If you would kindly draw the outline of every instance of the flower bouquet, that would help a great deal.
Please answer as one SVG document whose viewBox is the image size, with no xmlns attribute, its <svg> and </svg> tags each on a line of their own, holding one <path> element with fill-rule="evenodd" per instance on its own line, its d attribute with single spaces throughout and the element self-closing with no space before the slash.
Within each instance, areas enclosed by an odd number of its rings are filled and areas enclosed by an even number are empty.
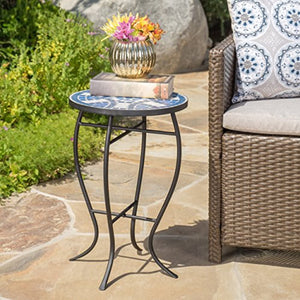
<svg viewBox="0 0 300 300">
<path fill-rule="evenodd" d="M 117 16 L 113 16 L 112 19 L 108 19 L 107 23 L 101 28 L 106 34 L 106 38 L 111 38 L 123 41 L 128 41 L 132 42 L 150 40 L 154 45 L 161 39 L 161 35 L 165 32 L 159 27 L 161 26 L 157 23 L 151 22 L 148 16 L 140 17 L 137 13 L 135 17 L 131 13 L 128 15 L 126 14 L 122 16 L 119 13 Z"/>
<path fill-rule="evenodd" d="M 109 57 L 112 69 L 118 76 L 130 78 L 138 78 L 143 77 L 149 73 L 155 64 L 156 56 L 153 45 L 157 43 L 161 38 L 161 36 L 164 32 L 160 27 L 158 23 L 152 23 L 148 17 L 149 16 L 139 17 L 138 13 L 135 17 L 131 13 L 129 14 L 113 16 L 112 19 L 108 19 L 107 23 L 101 28 L 106 34 L 105 39 L 110 38 L 114 41 L 109 53 Z"/>
</svg>

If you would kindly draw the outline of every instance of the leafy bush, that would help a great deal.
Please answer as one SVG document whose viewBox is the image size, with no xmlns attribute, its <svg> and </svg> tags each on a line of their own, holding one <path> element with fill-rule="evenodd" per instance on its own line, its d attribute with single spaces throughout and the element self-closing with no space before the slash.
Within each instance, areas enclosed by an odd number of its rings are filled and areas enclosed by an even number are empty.
<svg viewBox="0 0 300 300">
<path fill-rule="evenodd" d="M 92 24 L 83 18 L 59 9 L 40 9 L 44 4 L 40 4 L 33 10 L 37 11 L 35 16 L 36 38 L 34 47 L 29 48 L 24 45 L 19 49 L 20 54 L 9 62 L 3 63 L 0 68 L 0 87 L 1 91 L 0 100 L 0 125 L 11 126 L 20 123 L 37 122 L 48 114 L 64 111 L 68 106 L 67 98 L 73 91 L 88 88 L 89 78 L 102 70 L 109 71 L 110 67 L 108 60 L 101 58 L 107 53 L 109 42 L 101 42 L 102 37 L 93 34 Z M 48 8 L 54 5 L 47 4 Z M 33 0 L 28 2 L 39 2 Z"/>
<path fill-rule="evenodd" d="M 74 169 L 73 152 L 73 138 L 74 126 L 77 115 L 76 111 L 70 110 L 69 112 L 53 115 L 41 121 L 39 125 L 32 124 L 22 127 L 9 129 L 6 127 L 0 129 L 0 198 L 6 197 L 15 192 L 22 192 L 30 185 L 59 177 L 69 172 Z M 79 148 L 80 162 L 82 163 L 87 160 L 99 159 L 100 155 L 100 149 L 103 145 L 104 141 L 103 130 L 84 127 L 80 129 L 79 144 Z M 102 118 L 102 123 L 106 120 Z"/>
<path fill-rule="evenodd" d="M 0 59 L 10 59 L 19 55 L 22 48 L 31 47 L 35 45 L 37 38 L 37 20 L 42 11 L 50 11 L 55 14 L 59 9 L 50 2 L 46 2 L 43 4 L 38 0 L 0 0 L 0 28 L 1 26 L 0 37 L 1 44 L 0 53 Z"/>
<path fill-rule="evenodd" d="M 72 139 L 75 121 L 75 112 L 68 107 L 68 96 L 75 91 L 88 88 L 90 78 L 101 71 L 110 71 L 110 65 L 106 58 L 110 41 L 101 42 L 102 37 L 94 34 L 92 24 L 83 18 L 55 7 L 50 1 L 38 0 L 0 0 L 0 80 L 0 198 L 6 197 L 15 191 L 20 192 L 30 185 L 61 176 L 73 169 L 73 162 Z M 82 128 L 80 146 L 81 160 L 95 159 L 99 154 L 99 148 L 102 144 L 104 139 L 101 130 L 96 131 L 91 128 Z"/>
<path fill-rule="evenodd" d="M 229 14 L 227 4 L 227 0 L 200 0 L 206 15 L 208 23 L 210 36 L 213 40 L 215 42 L 221 41 L 224 37 L 228 35 L 231 30 Z"/>
</svg>

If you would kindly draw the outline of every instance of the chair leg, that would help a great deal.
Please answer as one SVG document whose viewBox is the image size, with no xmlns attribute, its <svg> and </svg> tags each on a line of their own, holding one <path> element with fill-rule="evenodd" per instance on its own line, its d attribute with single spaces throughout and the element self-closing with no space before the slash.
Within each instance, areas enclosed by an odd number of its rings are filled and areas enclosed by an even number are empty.
<svg viewBox="0 0 300 300">
<path fill-rule="evenodd" d="M 211 262 L 220 263 L 222 259 L 221 231 L 221 179 L 220 162 L 218 159 L 214 159 L 210 155 L 209 166 L 209 226 L 209 231 L 208 235 L 209 245 L 209 259 Z"/>
<path fill-rule="evenodd" d="M 211 242 L 210 240 L 209 247 L 209 258 L 208 258 L 210 262 L 217 263 L 221 263 L 222 261 L 222 249 L 221 244 L 217 241 Z"/>
<path fill-rule="evenodd" d="M 210 211 L 209 224 L 209 261 L 216 263 L 221 263 L 222 259 L 222 251 L 221 238 L 221 234 L 220 225 L 221 227 L 220 221 L 217 220 L 221 218 L 212 216 L 211 213 L 215 211 Z"/>
</svg>

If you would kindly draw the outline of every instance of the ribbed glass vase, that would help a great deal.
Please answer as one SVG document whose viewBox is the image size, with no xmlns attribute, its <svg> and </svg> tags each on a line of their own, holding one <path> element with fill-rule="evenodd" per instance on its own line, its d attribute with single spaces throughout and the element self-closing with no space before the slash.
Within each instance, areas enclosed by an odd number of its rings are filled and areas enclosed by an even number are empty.
<svg viewBox="0 0 300 300">
<path fill-rule="evenodd" d="M 127 42 L 123 41 L 115 40 L 110 50 L 109 57 L 112 69 L 115 74 L 121 77 L 130 78 L 140 78 L 146 76 L 151 70 L 154 67 L 156 59 L 156 54 L 154 50 L 154 47 L 151 41 L 147 41 Z"/>
</svg>

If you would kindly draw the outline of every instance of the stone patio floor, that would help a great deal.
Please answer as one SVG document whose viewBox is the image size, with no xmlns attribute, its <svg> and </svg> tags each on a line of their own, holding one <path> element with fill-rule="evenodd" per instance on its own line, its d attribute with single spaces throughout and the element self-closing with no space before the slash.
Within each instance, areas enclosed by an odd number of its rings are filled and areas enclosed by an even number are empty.
<svg viewBox="0 0 300 300">
<path fill-rule="evenodd" d="M 158 257 L 180 276 L 176 280 L 162 273 L 160 269 L 151 259 L 147 249 L 147 238 L 151 224 L 137 220 L 137 238 L 140 246 L 146 250 L 140 254 L 131 246 L 129 234 L 129 219 L 121 219 L 115 225 L 117 253 L 110 278 L 111 284 L 107 290 L 101 292 L 98 288 L 105 270 L 108 256 L 109 246 L 108 235 L 104 215 L 97 216 L 100 226 L 100 235 L 98 243 L 93 251 L 79 261 L 70 262 L 69 259 L 87 248 L 93 238 L 93 228 L 79 188 L 76 176 L 71 174 L 60 180 L 32 187 L 27 193 L 14 196 L 7 200 L 6 206 L 0 208 L 0 299 L 18 299 L 22 300 L 49 299 L 172 299 L 212 299 L 229 300 L 240 299 L 244 300 L 271 299 L 300 299 L 300 260 L 294 259 L 298 266 L 286 266 L 270 263 L 278 254 L 266 251 L 227 249 L 227 254 L 222 264 L 213 264 L 208 261 L 208 167 L 207 72 L 175 75 L 175 90 L 189 97 L 189 107 L 177 114 L 181 130 L 183 146 L 183 158 L 180 179 L 170 204 L 157 231 L 154 244 Z M 154 217 L 164 198 L 173 174 L 175 151 L 174 137 L 148 135 L 145 170 L 139 214 Z M 132 134 L 112 145 L 110 163 L 111 196 L 113 209 L 118 211 L 131 201 L 136 180 L 140 141 L 140 134 Z M 87 186 L 95 208 L 103 208 L 101 162 L 85 166 L 84 170 Z M 150 118 L 149 125 L 153 128 L 172 129 L 169 115 Z"/>
</svg>

